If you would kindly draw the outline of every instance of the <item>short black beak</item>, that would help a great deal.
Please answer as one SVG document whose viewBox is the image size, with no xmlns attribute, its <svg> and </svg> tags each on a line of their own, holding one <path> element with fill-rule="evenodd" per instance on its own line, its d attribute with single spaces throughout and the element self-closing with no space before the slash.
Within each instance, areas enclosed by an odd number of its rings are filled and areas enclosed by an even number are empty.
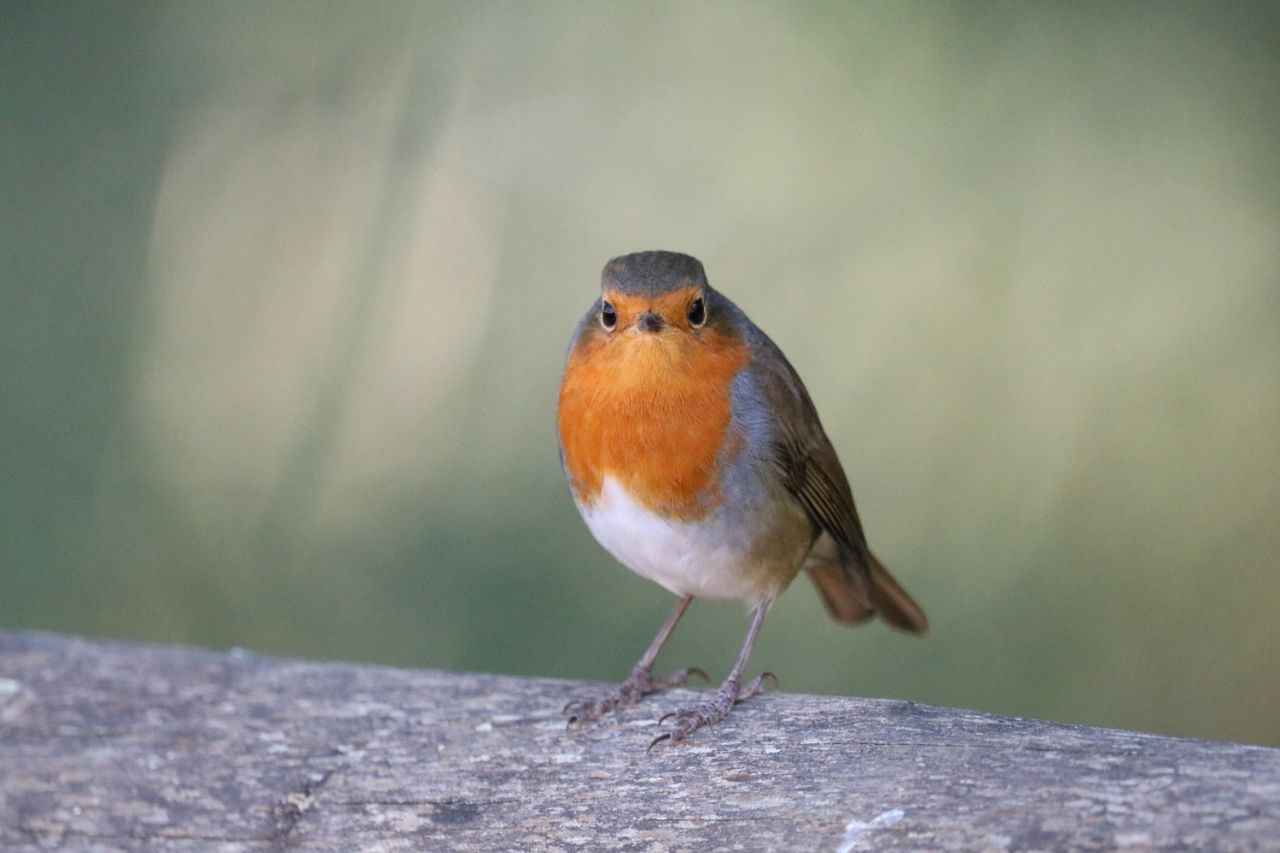
<svg viewBox="0 0 1280 853">
<path fill-rule="evenodd" d="M 641 331 L 648 332 L 657 332 L 662 330 L 665 324 L 663 318 L 659 314 L 652 312 L 644 312 L 639 317 L 637 321 L 637 326 Z"/>
</svg>

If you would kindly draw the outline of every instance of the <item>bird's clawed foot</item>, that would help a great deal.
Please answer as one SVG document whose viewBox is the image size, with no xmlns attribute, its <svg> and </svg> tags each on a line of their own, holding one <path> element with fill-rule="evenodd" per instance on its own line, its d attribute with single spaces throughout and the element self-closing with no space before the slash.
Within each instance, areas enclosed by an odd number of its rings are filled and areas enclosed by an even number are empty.
<svg viewBox="0 0 1280 853">
<path fill-rule="evenodd" d="M 623 708 L 639 702 L 646 695 L 683 686 L 692 675 L 709 681 L 708 676 L 702 670 L 695 668 L 684 669 L 662 678 L 654 678 L 649 668 L 637 664 L 632 670 L 629 676 L 620 686 L 601 695 L 584 697 L 573 700 L 564 707 L 563 712 L 569 715 L 567 726 L 594 721 L 610 711 Z"/>
<path fill-rule="evenodd" d="M 665 715 L 658 721 L 660 725 L 670 718 L 675 720 L 675 730 L 658 736 L 648 746 L 649 751 L 660 742 L 668 741 L 674 744 L 681 742 L 698 729 L 717 723 L 725 717 L 737 703 L 742 702 L 764 691 L 765 682 L 770 681 L 776 689 L 778 682 L 776 676 L 767 672 L 752 679 L 745 687 L 741 687 L 738 677 L 732 676 L 724 682 L 710 701 L 694 706 L 683 708 Z"/>
</svg>

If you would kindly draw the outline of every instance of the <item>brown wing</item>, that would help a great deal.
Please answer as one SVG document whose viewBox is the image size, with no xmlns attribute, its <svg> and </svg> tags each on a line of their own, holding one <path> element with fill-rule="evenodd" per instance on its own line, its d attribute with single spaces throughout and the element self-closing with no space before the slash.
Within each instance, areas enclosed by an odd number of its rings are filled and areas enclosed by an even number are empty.
<svg viewBox="0 0 1280 853">
<path fill-rule="evenodd" d="M 753 365 L 777 417 L 774 459 L 786 488 L 795 495 L 822 533 L 805 566 L 833 618 L 851 625 L 877 614 L 893 627 L 906 631 L 921 633 L 928 629 L 926 615 L 869 550 L 846 476 L 801 379 L 777 347 L 763 333 L 755 330 L 760 336 L 755 346 L 766 349 L 765 358 L 757 358 Z"/>
</svg>

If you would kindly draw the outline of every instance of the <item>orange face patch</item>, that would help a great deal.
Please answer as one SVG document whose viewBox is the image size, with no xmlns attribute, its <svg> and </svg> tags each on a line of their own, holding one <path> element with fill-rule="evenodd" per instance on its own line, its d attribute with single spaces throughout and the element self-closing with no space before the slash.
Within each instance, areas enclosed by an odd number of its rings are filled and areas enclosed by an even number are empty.
<svg viewBox="0 0 1280 853">
<path fill-rule="evenodd" d="M 632 296 L 612 291 L 606 291 L 602 296 L 615 307 L 618 317 L 618 322 L 614 332 L 622 331 L 632 326 L 642 313 L 649 312 L 659 314 L 669 326 L 679 329 L 690 330 L 691 326 L 688 320 L 688 308 L 701 294 L 701 290 L 695 286 L 689 286 L 655 297 Z"/>
<path fill-rule="evenodd" d="M 692 520 L 704 515 L 718 503 L 719 493 L 715 478 L 717 462 L 729 446 L 730 390 L 733 377 L 747 364 L 750 352 L 743 341 L 709 329 L 697 335 L 689 331 L 686 310 L 697 289 L 691 288 L 651 300 L 634 297 L 611 299 L 619 316 L 614 333 L 585 334 L 570 354 L 559 397 L 558 428 L 573 489 L 579 501 L 589 504 L 597 498 L 605 478 L 612 475 L 642 506 L 667 517 Z M 655 333 L 628 328 L 643 311 L 660 312 L 671 328 Z"/>
</svg>

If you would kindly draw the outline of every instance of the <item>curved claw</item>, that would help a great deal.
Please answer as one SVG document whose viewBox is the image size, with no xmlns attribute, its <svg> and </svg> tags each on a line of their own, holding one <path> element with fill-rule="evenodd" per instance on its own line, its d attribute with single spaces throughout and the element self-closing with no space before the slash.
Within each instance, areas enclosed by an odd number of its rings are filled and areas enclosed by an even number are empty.
<svg viewBox="0 0 1280 853">
<path fill-rule="evenodd" d="M 663 733 L 651 742 L 647 751 L 651 751 L 657 744 L 666 741 L 674 744 L 682 742 L 698 730 L 718 723 L 728 715 L 735 705 L 763 692 L 765 683 L 770 682 L 776 687 L 779 681 L 773 673 L 765 672 L 755 677 L 744 687 L 740 686 L 738 674 L 731 675 L 709 700 L 701 704 L 675 710 L 662 715 L 658 721 L 659 727 L 669 720 L 675 719 L 674 731 Z"/>
<path fill-rule="evenodd" d="M 606 712 L 609 708 L 606 702 L 594 699 L 579 698 L 570 701 L 562 708 L 562 713 L 569 714 L 566 724 L 566 730 L 572 729 L 575 725 L 591 721 Z"/>
<path fill-rule="evenodd" d="M 707 682 L 711 682 L 709 676 L 701 668 L 691 667 L 674 672 L 662 678 L 653 680 L 650 685 L 652 689 L 645 692 L 656 692 L 685 686 L 690 678 L 696 676 Z"/>
<path fill-rule="evenodd" d="M 771 682 L 775 690 L 779 683 L 777 678 L 772 672 L 764 672 L 754 678 L 744 687 L 740 689 L 737 695 L 734 699 L 734 703 L 742 702 L 755 696 L 761 694 L 765 691 L 765 681 Z"/>
<path fill-rule="evenodd" d="M 653 739 L 646 749 L 646 753 L 650 753 L 657 744 L 664 741 L 670 741 L 674 742 L 671 733 L 664 733 Z"/>
<path fill-rule="evenodd" d="M 582 699 L 574 699 L 566 703 L 561 712 L 563 714 L 570 714 L 566 722 L 566 730 L 570 729 L 577 723 L 583 720 L 584 716 L 589 712 L 591 703 Z"/>
<path fill-rule="evenodd" d="M 654 679 L 648 666 L 636 666 L 628 678 L 620 686 L 595 697 L 578 698 L 569 701 L 562 709 L 561 714 L 571 714 L 565 729 L 572 729 L 576 724 L 591 722 L 612 711 L 617 711 L 635 704 L 651 694 L 682 686 L 692 674 L 709 681 L 708 675 L 700 669 L 692 668 L 681 670 L 665 678 Z"/>
</svg>

